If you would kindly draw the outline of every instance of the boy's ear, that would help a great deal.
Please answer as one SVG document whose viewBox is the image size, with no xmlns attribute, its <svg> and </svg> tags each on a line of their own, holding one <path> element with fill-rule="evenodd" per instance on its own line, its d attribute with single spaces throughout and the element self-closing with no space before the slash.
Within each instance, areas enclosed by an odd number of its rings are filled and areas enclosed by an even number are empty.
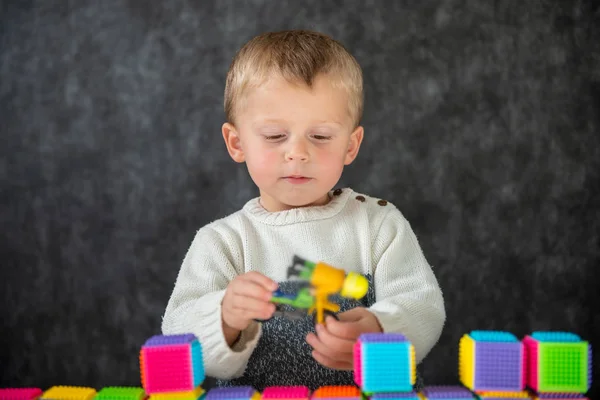
<svg viewBox="0 0 600 400">
<path fill-rule="evenodd" d="M 230 123 L 224 123 L 222 127 L 222 134 L 228 151 L 232 159 L 237 162 L 241 163 L 245 161 L 245 156 L 241 144 L 240 138 L 235 126 Z"/>
<path fill-rule="evenodd" d="M 361 144 L 363 139 L 364 133 L 364 129 L 362 126 L 358 126 L 351 134 L 349 143 L 348 148 L 345 159 L 345 165 L 351 164 L 357 156 Z"/>
</svg>

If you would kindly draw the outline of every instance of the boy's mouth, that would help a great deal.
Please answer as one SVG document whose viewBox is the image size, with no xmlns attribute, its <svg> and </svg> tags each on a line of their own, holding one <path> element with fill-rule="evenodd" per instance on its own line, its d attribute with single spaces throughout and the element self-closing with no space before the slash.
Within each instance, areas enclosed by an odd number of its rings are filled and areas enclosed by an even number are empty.
<svg viewBox="0 0 600 400">
<path fill-rule="evenodd" d="M 299 175 L 290 175 L 292 176 L 287 176 L 283 178 L 286 181 L 293 184 L 300 184 L 309 182 L 312 178 L 307 177 Z"/>
</svg>

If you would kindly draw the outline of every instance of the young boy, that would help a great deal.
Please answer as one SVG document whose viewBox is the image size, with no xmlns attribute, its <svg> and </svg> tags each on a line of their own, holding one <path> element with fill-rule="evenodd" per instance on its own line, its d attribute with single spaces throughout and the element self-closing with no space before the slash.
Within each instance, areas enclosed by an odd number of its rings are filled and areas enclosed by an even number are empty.
<svg viewBox="0 0 600 400">
<path fill-rule="evenodd" d="M 362 72 L 356 60 L 337 42 L 325 35 L 307 31 L 287 31 L 260 35 L 246 44 L 235 57 L 228 73 L 225 91 L 225 108 L 227 121 L 221 129 L 227 149 L 234 162 L 245 163 L 261 197 L 249 200 L 240 211 L 209 224 L 198 231 L 183 262 L 163 319 L 163 334 L 194 333 L 202 343 L 206 375 L 218 378 L 218 385 L 250 385 L 259 391 L 273 385 L 305 385 L 314 390 L 320 386 L 353 384 L 353 345 L 359 335 L 368 332 L 400 332 L 414 344 L 417 363 L 425 357 L 439 339 L 445 320 L 445 309 L 440 288 L 408 222 L 391 203 L 346 189 L 333 189 L 340 179 L 343 168 L 356 158 L 363 138 L 363 129 L 360 125 L 363 106 Z M 315 329 L 311 317 L 295 322 L 273 315 L 276 307 L 269 301 L 274 290 L 293 291 L 286 274 L 294 255 L 363 274 L 369 278 L 370 291 L 361 302 L 342 300 L 339 321 L 330 317 Z"/>
</svg>

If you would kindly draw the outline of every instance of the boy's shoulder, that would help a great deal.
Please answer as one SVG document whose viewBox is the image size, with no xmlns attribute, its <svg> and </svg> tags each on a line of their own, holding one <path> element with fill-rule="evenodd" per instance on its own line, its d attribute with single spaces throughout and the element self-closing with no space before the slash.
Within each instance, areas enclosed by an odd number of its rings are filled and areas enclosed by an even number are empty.
<svg viewBox="0 0 600 400">
<path fill-rule="evenodd" d="M 351 189 L 338 189 L 334 191 L 334 195 L 337 193 L 341 194 L 345 190 L 350 190 L 350 197 L 347 201 L 355 203 L 349 208 L 353 211 L 362 210 L 367 213 L 370 217 L 383 216 L 390 213 L 398 213 L 400 212 L 394 203 L 383 198 L 377 197 L 363 193 L 356 192 Z"/>
<path fill-rule="evenodd" d="M 240 220 L 243 216 L 242 210 L 239 210 L 222 217 L 221 217 L 210 222 L 200 228 L 199 231 L 200 232 L 208 234 L 224 234 L 236 232 L 239 230 Z"/>
</svg>

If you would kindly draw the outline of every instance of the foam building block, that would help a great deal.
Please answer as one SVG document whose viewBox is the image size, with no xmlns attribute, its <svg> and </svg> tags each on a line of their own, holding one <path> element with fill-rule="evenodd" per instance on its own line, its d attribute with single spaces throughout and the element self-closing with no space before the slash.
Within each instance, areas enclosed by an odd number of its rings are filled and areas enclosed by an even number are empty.
<svg viewBox="0 0 600 400">
<path fill-rule="evenodd" d="M 337 386 L 334 385 L 330 386 L 323 386 L 316 389 L 312 394 L 312 400 L 361 400 L 362 396 L 360 388 L 350 385 L 341 385 Z"/>
<path fill-rule="evenodd" d="M 263 389 L 261 400 L 273 400 L 277 399 L 296 400 L 309 400 L 310 396 L 310 390 L 305 386 L 270 386 Z"/>
<path fill-rule="evenodd" d="M 67 386 L 53 386 L 44 392 L 40 398 L 40 400 L 93 400 L 97 393 L 95 389 L 89 387 Z"/>
<path fill-rule="evenodd" d="M 251 386 L 236 386 L 232 387 L 223 387 L 213 388 L 208 391 L 204 400 L 260 400 L 260 393 Z"/>
<path fill-rule="evenodd" d="M 375 393 L 369 396 L 369 400 L 420 400 L 422 399 L 417 392 L 413 391 L 406 392 L 393 392 L 379 393 Z"/>
<path fill-rule="evenodd" d="M 459 342 L 459 378 L 461 383 L 474 392 L 500 391 L 505 392 L 519 392 L 525 389 L 525 352 L 523 343 L 516 338 L 512 333 L 500 331 L 484 331 L 478 330 L 462 336 Z"/>
<path fill-rule="evenodd" d="M 416 379 L 416 368 L 414 347 L 403 335 L 390 333 L 370 333 L 360 335 L 354 346 L 354 382 L 368 395 L 379 393 L 412 392 Z"/>
<path fill-rule="evenodd" d="M 539 331 L 526 336 L 523 340 L 525 347 L 527 363 L 526 385 L 537 393 L 576 393 L 585 394 L 589 389 L 592 382 L 592 352 L 591 345 L 586 341 L 581 340 L 579 336 L 573 333 L 563 332 Z"/>
<path fill-rule="evenodd" d="M 423 388 L 420 393 L 422 400 L 442 399 L 445 400 L 459 400 L 474 399 L 474 394 L 469 390 L 462 386 L 454 385 L 433 385 L 431 386 L 427 386 Z"/>
<path fill-rule="evenodd" d="M 110 387 L 105 387 L 100 390 L 95 397 L 94 400 L 143 400 L 147 398 L 147 396 L 143 389 L 138 387 L 130 387 L 108 386 Z"/>
<path fill-rule="evenodd" d="M 204 399 L 206 393 L 201 386 L 197 386 L 194 390 L 190 391 L 168 392 L 154 393 L 149 396 L 147 400 L 197 400 Z"/>
<path fill-rule="evenodd" d="M 0 388 L 0 400 L 35 400 L 39 399 L 43 392 L 40 388 Z"/>
<path fill-rule="evenodd" d="M 201 346 L 197 338 L 192 334 L 182 334 L 180 335 L 157 335 L 148 339 L 142 347 L 140 353 L 140 368 L 142 385 L 146 393 L 150 395 L 165 393 L 172 393 L 177 398 L 190 396 L 197 392 L 205 377 L 203 363 Z"/>
<path fill-rule="evenodd" d="M 569 393 L 546 393 L 544 394 L 533 394 L 532 399 L 537 400 L 590 400 L 584 396 L 579 394 Z"/>
<path fill-rule="evenodd" d="M 483 400 L 517 400 L 522 399 L 531 400 L 531 394 L 526 391 L 512 391 L 507 392 L 497 391 L 490 391 L 488 392 L 483 392 L 477 393 L 477 398 Z"/>
</svg>

